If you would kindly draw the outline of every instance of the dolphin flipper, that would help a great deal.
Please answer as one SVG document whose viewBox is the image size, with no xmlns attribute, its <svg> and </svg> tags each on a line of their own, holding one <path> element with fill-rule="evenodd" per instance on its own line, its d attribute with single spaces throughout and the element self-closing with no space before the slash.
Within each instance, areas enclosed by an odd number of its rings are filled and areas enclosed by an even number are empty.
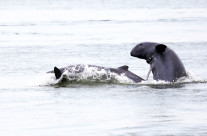
<svg viewBox="0 0 207 136">
<path fill-rule="evenodd" d="M 150 64 L 150 68 L 147 74 L 146 81 L 147 81 L 152 70 L 152 66 Z"/>
<path fill-rule="evenodd" d="M 63 72 L 59 71 L 61 70 L 56 67 L 54 67 L 54 71 L 56 79 L 59 79 L 61 77 L 62 73 Z"/>
</svg>

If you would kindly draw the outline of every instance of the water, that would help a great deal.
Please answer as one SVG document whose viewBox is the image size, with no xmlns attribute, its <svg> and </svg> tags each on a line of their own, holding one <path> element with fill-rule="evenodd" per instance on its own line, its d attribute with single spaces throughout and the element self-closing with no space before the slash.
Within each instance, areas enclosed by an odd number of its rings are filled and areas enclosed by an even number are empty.
<svg viewBox="0 0 207 136">
<path fill-rule="evenodd" d="M 38 0 L 31 1 L 21 0 L 17 1 L 13 0 L 9 1 L 2 0 L 0 3 L 0 79 L 0 135 L 11 136 L 37 135 L 42 136 L 48 135 L 59 136 L 70 135 L 75 136 L 90 135 L 99 136 L 116 136 L 120 135 L 124 136 L 153 135 L 207 135 L 207 86 L 206 82 L 207 78 L 207 66 L 206 61 L 207 41 L 206 37 L 207 31 L 207 5 L 205 0 L 190 0 L 170 1 L 158 0 L 100 1 L 85 0 L 71 1 L 62 0 L 58 1 Z M 150 66 L 144 61 L 130 56 L 131 49 L 138 43 L 144 41 L 152 41 L 166 44 L 176 52 L 183 62 L 190 76 L 190 78 L 175 84 L 152 81 L 152 74 L 149 78 L 149 81 L 139 84 L 121 83 L 122 84 L 106 83 L 73 83 L 60 86 L 50 86 L 47 82 L 54 82 L 45 73 L 53 69 L 54 66 L 63 67 L 72 64 L 90 64 L 108 67 L 118 67 L 124 65 L 128 65 L 130 70 L 145 79 Z"/>
</svg>

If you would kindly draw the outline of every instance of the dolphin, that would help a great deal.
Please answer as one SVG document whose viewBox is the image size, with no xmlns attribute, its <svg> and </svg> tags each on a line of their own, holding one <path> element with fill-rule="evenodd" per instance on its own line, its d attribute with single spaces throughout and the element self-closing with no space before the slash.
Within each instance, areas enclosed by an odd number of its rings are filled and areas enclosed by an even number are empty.
<svg viewBox="0 0 207 136">
<path fill-rule="evenodd" d="M 152 71 L 153 75 L 153 79 L 158 81 L 159 80 L 163 80 L 169 82 L 176 82 L 179 78 L 187 76 L 187 74 L 184 66 L 182 62 L 175 52 L 171 49 L 165 45 L 163 44 L 151 42 L 144 42 L 137 44 L 131 51 L 131 56 L 136 57 L 141 59 L 145 59 L 148 64 L 150 64 L 150 69 L 147 75 L 147 80 L 151 71 Z"/>
<path fill-rule="evenodd" d="M 54 73 L 56 78 L 56 79 L 60 79 L 63 75 L 65 73 L 66 73 L 71 76 L 68 77 L 71 78 L 79 77 L 83 76 L 87 76 L 87 78 L 99 78 L 107 80 L 111 80 L 112 79 L 116 76 L 123 76 L 132 81 L 135 83 L 138 83 L 143 81 L 145 80 L 128 70 L 129 67 L 125 65 L 117 68 L 108 68 L 100 66 L 90 65 L 79 64 L 75 65 L 70 65 L 66 67 L 62 68 L 53 67 L 55 69 L 46 73 Z"/>
</svg>

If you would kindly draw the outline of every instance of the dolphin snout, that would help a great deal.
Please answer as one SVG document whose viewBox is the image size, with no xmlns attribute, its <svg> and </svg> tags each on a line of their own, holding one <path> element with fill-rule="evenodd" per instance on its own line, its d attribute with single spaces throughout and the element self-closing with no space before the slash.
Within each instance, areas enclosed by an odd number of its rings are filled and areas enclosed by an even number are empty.
<svg viewBox="0 0 207 136">
<path fill-rule="evenodd" d="M 135 55 L 136 57 L 135 52 L 133 48 L 130 53 L 131 56 L 135 57 Z"/>
<path fill-rule="evenodd" d="M 131 52 L 130 55 L 133 56 L 134 56 L 133 52 Z"/>
</svg>

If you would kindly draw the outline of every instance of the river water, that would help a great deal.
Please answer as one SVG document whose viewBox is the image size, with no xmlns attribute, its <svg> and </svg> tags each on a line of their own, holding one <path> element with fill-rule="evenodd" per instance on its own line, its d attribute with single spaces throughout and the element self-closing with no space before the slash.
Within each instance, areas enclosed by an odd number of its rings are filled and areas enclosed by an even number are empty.
<svg viewBox="0 0 207 136">
<path fill-rule="evenodd" d="M 1 0 L 0 5 L 0 102 L 0 135 L 5 136 L 69 136 L 133 136 L 148 135 L 163 136 L 170 135 L 203 136 L 207 135 L 207 62 L 207 40 L 206 36 L 207 32 L 207 4 L 205 0 L 182 0 L 178 1 L 154 0 L 131 0 L 127 1 L 121 0 L 111 0 L 107 1 L 101 0 L 62 0 L 58 1 L 52 0 L 33 0 L 29 1 L 25 0 L 9 0 L 11 1 Z M 131 49 L 137 44 L 144 41 L 158 42 L 165 44 L 176 52 L 183 62 L 190 77 L 183 81 L 173 84 L 153 81 L 151 74 L 148 81 L 137 84 L 132 84 L 126 81 L 119 83 L 79 82 L 63 85 L 51 85 L 54 81 L 54 75 L 47 76 L 46 72 L 52 70 L 54 66 L 61 67 L 67 66 L 73 64 L 89 64 L 115 68 L 124 65 L 128 65 L 130 70 L 145 79 L 150 66 L 144 61 L 130 56 Z"/>
</svg>

